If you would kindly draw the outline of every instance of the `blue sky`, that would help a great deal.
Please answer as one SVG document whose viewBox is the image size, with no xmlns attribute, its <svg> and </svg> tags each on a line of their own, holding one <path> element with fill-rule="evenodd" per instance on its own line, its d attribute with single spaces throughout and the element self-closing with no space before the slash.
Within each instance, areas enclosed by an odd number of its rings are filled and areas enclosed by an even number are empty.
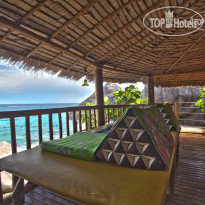
<svg viewBox="0 0 205 205">
<path fill-rule="evenodd" d="M 57 76 L 51 75 L 41 71 L 36 73 L 29 71 L 25 71 L 16 66 L 9 65 L 9 64 L 2 60 L 0 60 L 0 104 L 29 104 L 34 103 L 32 104 L 39 103 L 80 103 L 95 91 L 95 87 L 94 83 L 89 83 L 90 86 L 86 87 L 82 87 L 83 78 L 79 81 L 75 81 L 66 79 L 58 78 Z M 125 87 L 126 85 L 121 84 L 122 87 Z"/>
</svg>

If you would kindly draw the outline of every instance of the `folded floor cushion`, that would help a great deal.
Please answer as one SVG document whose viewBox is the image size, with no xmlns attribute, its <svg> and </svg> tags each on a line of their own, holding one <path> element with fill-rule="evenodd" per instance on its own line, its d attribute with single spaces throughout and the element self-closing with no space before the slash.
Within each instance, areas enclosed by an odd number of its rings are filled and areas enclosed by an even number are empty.
<svg viewBox="0 0 205 205">
<path fill-rule="evenodd" d="M 61 139 L 42 142 L 40 146 L 42 150 L 51 152 L 77 158 L 93 161 L 95 161 L 95 153 L 96 149 L 100 146 L 106 136 L 106 133 L 102 133 L 82 132 L 78 132 L 73 135 Z"/>
<path fill-rule="evenodd" d="M 171 130 L 179 131 L 180 129 L 180 125 L 177 119 L 175 114 L 170 105 L 166 104 L 158 104 L 157 106 L 159 110 L 162 115 L 162 116 L 169 128 Z"/>
<path fill-rule="evenodd" d="M 157 108 L 153 106 L 154 107 L 142 108 L 129 108 L 124 114 L 121 118 L 116 124 L 110 131 L 104 140 L 101 148 L 100 146 L 96 152 L 97 159 L 122 166 L 126 166 L 131 167 L 145 169 L 158 170 L 162 170 L 166 169 L 169 165 L 170 157 L 170 153 L 173 146 L 174 142 L 173 138 L 165 122 Z"/>
</svg>

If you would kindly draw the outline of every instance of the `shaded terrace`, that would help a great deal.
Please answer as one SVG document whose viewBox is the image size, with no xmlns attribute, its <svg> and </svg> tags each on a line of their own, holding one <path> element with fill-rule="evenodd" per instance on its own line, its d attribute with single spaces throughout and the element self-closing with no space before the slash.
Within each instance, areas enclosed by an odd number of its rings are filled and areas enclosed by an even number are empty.
<svg viewBox="0 0 205 205">
<path fill-rule="evenodd" d="M 31 149 L 30 128 L 30 116 L 34 115 L 38 116 L 39 136 L 39 142 L 42 142 L 42 123 L 41 118 L 43 114 L 49 114 L 49 129 L 50 139 L 53 139 L 52 116 L 53 113 L 58 113 L 59 117 L 60 132 L 59 137 L 62 137 L 62 123 L 61 116 L 62 112 L 66 112 L 66 118 L 68 123 L 69 119 L 69 112 L 72 112 L 73 122 L 73 131 L 82 130 L 81 122 L 78 129 L 76 123 L 76 112 L 79 116 L 79 121 L 81 121 L 81 111 L 85 110 L 86 115 L 90 115 L 94 112 L 95 120 L 95 127 L 105 124 L 104 109 L 118 110 L 118 116 L 113 116 L 113 122 L 119 117 L 119 110 L 127 106 L 114 106 L 104 107 L 103 96 L 103 81 L 107 82 L 132 83 L 140 81 L 148 84 L 148 90 L 149 104 L 154 103 L 154 86 L 170 87 L 187 86 L 200 86 L 205 85 L 204 34 L 203 28 L 189 35 L 181 36 L 164 36 L 158 35 L 146 29 L 143 24 L 143 18 L 146 14 L 154 9 L 165 6 L 177 6 L 186 7 L 202 13 L 205 6 L 205 0 L 162 0 L 158 1 L 152 0 L 142 0 L 138 1 L 132 0 L 116 0 L 112 1 L 106 0 L 101 1 L 97 0 L 75 0 L 71 1 L 65 0 L 47 0 L 43 1 L 23 0 L 6 0 L 0 2 L 0 57 L 7 59 L 12 63 L 20 62 L 23 69 L 36 71 L 41 70 L 54 74 L 58 73 L 59 77 L 77 80 L 85 76 L 91 81 L 95 80 L 96 86 L 96 96 L 97 106 L 93 107 L 69 108 L 64 108 L 56 110 L 42 110 L 8 113 L 0 113 L 0 118 L 10 118 L 12 142 L 12 153 L 17 152 L 16 146 L 15 121 L 15 117 L 24 116 L 26 120 L 27 149 Z M 191 16 L 182 9 L 173 14 L 183 19 Z M 156 11 L 152 13 L 153 17 L 164 17 L 164 13 Z M 177 31 L 174 28 L 169 30 L 169 35 L 174 35 Z M 163 32 L 163 28 L 155 30 Z M 84 69 L 88 70 L 85 75 Z M 67 128 L 69 134 L 69 124 Z"/>
</svg>

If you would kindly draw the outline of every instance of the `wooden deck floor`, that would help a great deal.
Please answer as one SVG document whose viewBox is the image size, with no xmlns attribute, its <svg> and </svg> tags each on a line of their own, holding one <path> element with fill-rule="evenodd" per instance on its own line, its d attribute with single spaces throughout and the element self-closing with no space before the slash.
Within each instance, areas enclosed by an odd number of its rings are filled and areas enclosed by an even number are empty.
<svg viewBox="0 0 205 205">
<path fill-rule="evenodd" d="M 165 205 L 205 205 L 205 135 L 200 134 L 196 134 L 182 133 L 180 136 L 180 155 L 179 164 L 176 171 L 175 182 L 175 190 L 174 195 L 167 195 L 166 201 Z M 32 192 L 27 193 L 25 198 L 26 202 L 25 204 L 40 205 L 44 204 L 49 205 L 75 205 L 76 203 L 70 201 L 64 197 L 49 191 L 40 187 L 38 187 L 31 191 Z"/>
</svg>

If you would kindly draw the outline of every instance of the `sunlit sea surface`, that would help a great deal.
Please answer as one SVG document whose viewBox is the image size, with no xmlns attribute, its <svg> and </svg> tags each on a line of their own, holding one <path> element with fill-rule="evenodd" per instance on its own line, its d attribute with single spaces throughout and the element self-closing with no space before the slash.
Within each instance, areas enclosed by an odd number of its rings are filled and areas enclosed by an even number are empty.
<svg viewBox="0 0 205 205">
<path fill-rule="evenodd" d="M 0 112 L 11 111 L 23 110 L 42 109 L 52 108 L 71 107 L 78 106 L 78 103 L 64 103 L 62 104 L 5 104 L 0 105 Z M 26 147 L 26 136 L 25 121 L 25 117 L 17 117 L 19 118 L 15 118 L 16 130 L 17 147 L 21 149 L 25 149 Z M 10 120 L 8 119 L 0 119 L 0 141 L 5 141 L 9 143 L 11 143 L 10 125 Z M 30 119 L 30 123 L 31 139 L 32 147 L 37 145 L 38 143 L 38 117 L 36 116 L 31 116 Z M 48 115 L 42 115 L 42 125 L 43 137 L 43 141 L 49 140 L 49 130 Z M 53 127 L 54 139 L 60 138 L 59 137 L 59 125 L 58 114 L 53 114 Z M 63 135 L 65 138 L 66 134 L 66 113 L 62 113 L 62 117 Z M 72 134 L 73 130 L 72 129 L 72 121 L 70 118 L 69 122 L 70 126 L 70 133 Z"/>
</svg>

